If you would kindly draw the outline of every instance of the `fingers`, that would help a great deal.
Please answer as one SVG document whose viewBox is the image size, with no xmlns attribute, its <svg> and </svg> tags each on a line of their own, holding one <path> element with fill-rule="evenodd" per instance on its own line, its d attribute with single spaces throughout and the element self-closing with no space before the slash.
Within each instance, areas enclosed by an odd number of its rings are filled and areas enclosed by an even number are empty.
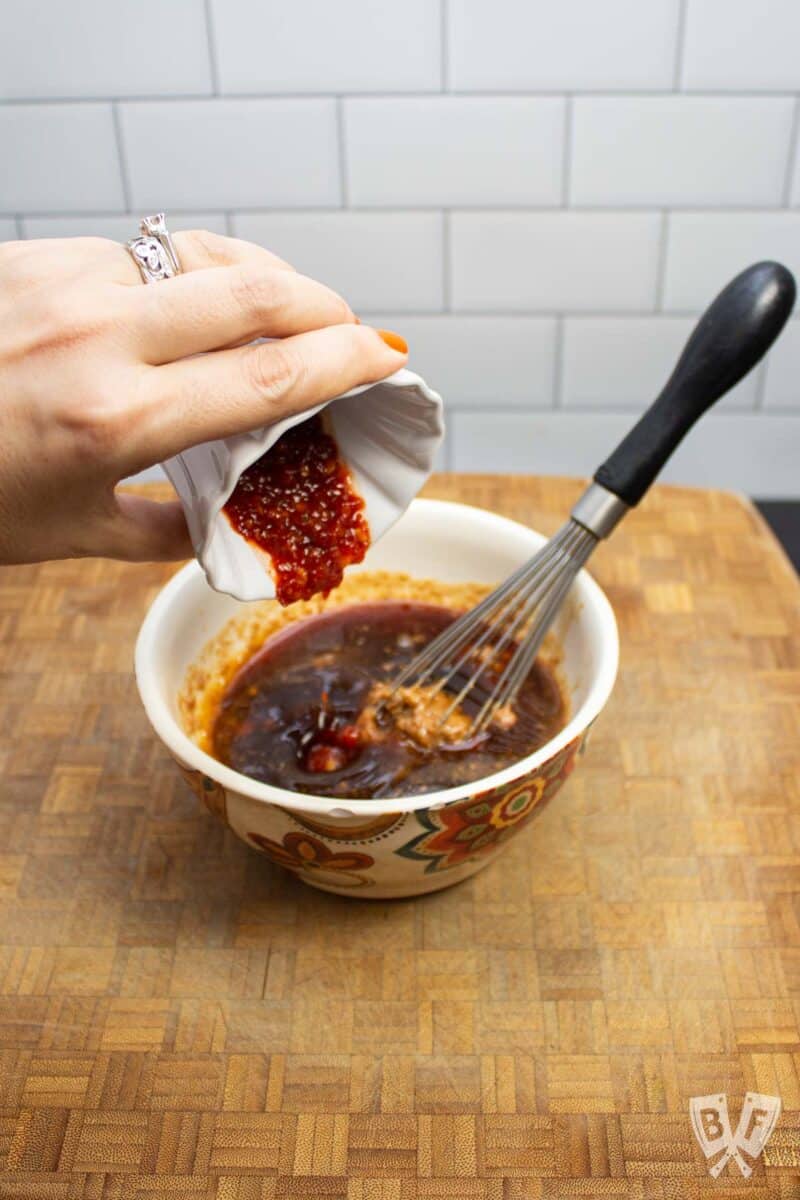
<svg viewBox="0 0 800 1200">
<path fill-rule="evenodd" d="M 193 230 L 174 234 L 173 239 L 183 273 L 212 267 L 227 266 L 250 262 L 258 262 L 266 268 L 278 268 L 290 271 L 295 269 L 276 255 L 257 244 L 244 240 L 221 235 L 204 230 Z"/>
<path fill-rule="evenodd" d="M 128 297 L 131 308 L 130 327 L 143 361 L 156 365 L 204 352 L 247 342 L 259 336 L 284 337 L 329 325 L 355 322 L 354 314 L 342 298 L 324 285 L 296 272 L 265 264 L 253 257 L 233 266 L 200 269 L 158 283 Z"/>
<path fill-rule="evenodd" d="M 135 441 L 131 440 L 129 470 L 164 459 L 201 442 L 247 432 L 332 398 L 353 387 L 383 379 L 406 363 L 407 353 L 388 344 L 377 330 L 367 326 L 342 324 L 299 334 L 281 341 L 244 346 L 158 367 L 151 371 L 144 408 L 137 416 Z"/>
<path fill-rule="evenodd" d="M 177 232 L 172 236 L 182 273 L 249 263 L 268 269 L 295 270 L 291 265 L 257 244 L 203 230 Z M 143 281 L 139 270 L 126 248 L 114 243 L 108 243 L 116 246 L 118 253 L 114 277 L 116 281 L 130 285 L 142 285 Z M 137 234 L 132 228 L 131 239 Z"/>
<path fill-rule="evenodd" d="M 176 561 L 192 557 L 193 550 L 180 501 L 160 503 L 125 492 L 116 492 L 114 496 L 115 505 L 111 516 L 93 540 L 92 554 L 133 562 L 158 561 Z"/>
</svg>

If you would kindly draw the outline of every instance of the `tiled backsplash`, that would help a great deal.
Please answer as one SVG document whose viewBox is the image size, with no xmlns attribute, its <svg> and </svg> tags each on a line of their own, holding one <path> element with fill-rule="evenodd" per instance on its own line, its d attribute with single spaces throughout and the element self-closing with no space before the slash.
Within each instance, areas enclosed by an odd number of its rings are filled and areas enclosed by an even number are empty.
<svg viewBox="0 0 800 1200">
<path fill-rule="evenodd" d="M 449 432 L 443 464 L 463 469 L 589 473 L 665 379 L 696 315 L 730 276 L 750 261 L 775 256 L 800 273 L 800 122 L 800 0 L 402 0 L 168 0 L 27 0 L 6 10 L 0 42 L 0 239 L 92 233 L 124 240 L 142 212 L 166 207 L 173 228 L 208 227 L 258 241 L 340 290 L 364 318 L 400 330 L 411 343 L 411 364 L 446 396 Z M 672 479 L 730 486 L 764 495 L 800 495 L 800 318 L 770 357 L 691 437 L 668 470 Z"/>
</svg>

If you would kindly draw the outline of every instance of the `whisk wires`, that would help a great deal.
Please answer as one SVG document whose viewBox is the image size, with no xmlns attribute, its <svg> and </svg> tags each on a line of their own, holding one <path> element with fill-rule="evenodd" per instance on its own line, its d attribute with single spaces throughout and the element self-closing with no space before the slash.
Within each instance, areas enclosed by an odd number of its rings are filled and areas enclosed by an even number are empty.
<svg viewBox="0 0 800 1200">
<path fill-rule="evenodd" d="M 390 696 L 405 686 L 431 684 L 430 698 L 447 689 L 454 698 L 440 720 L 442 725 L 472 692 L 483 702 L 470 727 L 470 736 L 483 731 L 501 707 L 512 703 L 535 661 L 536 655 L 575 577 L 598 542 L 597 536 L 572 519 L 536 554 L 474 608 L 456 620 L 426 646 L 395 678 Z M 501 657 L 511 651 L 504 665 Z"/>
</svg>

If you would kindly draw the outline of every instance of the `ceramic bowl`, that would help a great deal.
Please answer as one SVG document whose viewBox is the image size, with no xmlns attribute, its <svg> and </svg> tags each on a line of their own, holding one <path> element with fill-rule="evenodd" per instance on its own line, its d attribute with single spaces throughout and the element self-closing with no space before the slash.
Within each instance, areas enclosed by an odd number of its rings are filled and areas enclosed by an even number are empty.
<svg viewBox="0 0 800 1200">
<path fill-rule="evenodd" d="M 324 409 L 342 459 L 348 464 L 356 490 L 363 500 L 373 544 L 396 522 L 430 474 L 443 436 L 442 400 L 421 377 L 404 368 L 379 382 L 358 387 L 327 402 L 246 434 L 193 446 L 162 464 L 182 503 L 196 555 L 212 587 L 244 602 L 275 597 L 275 586 L 268 559 L 233 528 L 222 509 L 242 473 L 290 429 Z"/>
<path fill-rule="evenodd" d="M 142 625 L 136 647 L 136 676 L 142 701 L 154 729 L 197 794 L 246 844 L 315 887 L 361 898 L 401 897 L 441 889 L 468 877 L 492 860 L 518 831 L 552 799 L 574 767 L 584 738 L 611 693 L 618 665 L 618 637 L 613 611 L 601 590 L 584 570 L 577 577 L 554 629 L 563 650 L 562 675 L 570 696 L 572 718 L 559 734 L 533 754 L 489 778 L 427 795 L 377 800 L 345 800 L 297 794 L 248 779 L 200 750 L 181 727 L 177 701 L 187 668 L 198 658 L 204 645 L 240 608 L 234 600 L 211 589 L 196 561 L 181 569 L 158 594 Z M 416 499 L 384 538 L 371 549 L 361 569 L 391 570 L 444 581 L 498 582 L 534 553 L 546 539 L 528 528 L 485 511 L 453 503 Z"/>
</svg>

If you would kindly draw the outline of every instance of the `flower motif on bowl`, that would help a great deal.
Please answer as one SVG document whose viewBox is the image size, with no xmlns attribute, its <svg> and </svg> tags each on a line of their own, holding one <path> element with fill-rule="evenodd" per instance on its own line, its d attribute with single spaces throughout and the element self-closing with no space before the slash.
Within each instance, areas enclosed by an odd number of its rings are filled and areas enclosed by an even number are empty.
<svg viewBox="0 0 800 1200">
<path fill-rule="evenodd" d="M 293 832 L 285 834 L 280 843 L 255 832 L 249 832 L 247 836 L 252 843 L 275 863 L 297 874 L 311 876 L 325 886 L 347 888 L 371 886 L 373 881 L 361 872 L 374 865 L 374 859 L 366 854 L 354 851 L 332 851 L 325 843 L 309 834 Z"/>
<path fill-rule="evenodd" d="M 573 768 L 581 739 L 577 738 L 531 775 L 504 786 L 437 809 L 422 809 L 415 814 L 424 831 L 396 851 L 400 856 L 426 862 L 425 872 L 429 874 L 454 868 L 498 848 L 511 832 L 529 819 L 561 786 Z"/>
</svg>

